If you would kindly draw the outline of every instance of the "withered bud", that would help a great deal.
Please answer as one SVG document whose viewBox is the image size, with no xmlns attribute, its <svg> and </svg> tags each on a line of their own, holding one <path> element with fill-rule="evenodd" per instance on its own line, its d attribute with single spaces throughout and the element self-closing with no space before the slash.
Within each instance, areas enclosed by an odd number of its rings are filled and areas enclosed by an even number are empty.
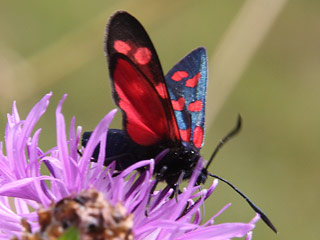
<svg viewBox="0 0 320 240">
<path fill-rule="evenodd" d="M 71 227 L 77 228 L 81 240 L 133 240 L 133 235 L 132 231 L 133 225 L 133 214 L 126 214 L 126 209 L 119 203 L 113 206 L 105 200 L 103 194 L 95 190 L 91 189 L 82 192 L 75 196 L 65 198 L 56 203 L 51 205 L 48 209 L 38 209 L 38 219 L 40 227 L 39 231 L 33 233 L 30 224 L 24 219 L 22 220 L 23 232 L 21 236 L 21 240 L 42 240 L 47 239 L 52 240 L 56 240 L 60 237 Z M 17 239 L 16 237 L 11 239 Z"/>
</svg>

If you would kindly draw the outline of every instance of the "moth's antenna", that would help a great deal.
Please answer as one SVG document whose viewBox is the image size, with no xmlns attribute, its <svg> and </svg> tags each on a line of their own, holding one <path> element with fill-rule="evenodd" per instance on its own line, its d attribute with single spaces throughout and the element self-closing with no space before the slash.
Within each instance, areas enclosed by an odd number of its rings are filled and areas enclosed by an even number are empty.
<svg viewBox="0 0 320 240">
<path fill-rule="evenodd" d="M 228 181 L 216 175 L 209 173 L 207 174 L 210 176 L 216 178 L 220 180 L 228 185 L 234 190 L 243 198 L 244 198 L 255 212 L 259 214 L 261 218 L 267 225 L 268 226 L 276 233 L 277 233 L 277 229 L 275 227 L 263 211 L 257 206 L 243 193 L 236 187 Z"/>
<path fill-rule="evenodd" d="M 230 132 L 222 139 L 221 139 L 219 143 L 216 147 L 209 160 L 205 168 L 207 170 L 213 160 L 215 156 L 223 145 L 234 136 L 241 130 L 242 123 L 242 119 L 240 113 L 238 116 L 237 124 L 235 128 Z"/>
<path fill-rule="evenodd" d="M 277 233 L 277 229 L 275 227 L 263 211 L 251 201 L 248 197 L 232 184 L 228 181 L 216 175 L 212 174 L 207 171 L 209 167 L 215 156 L 223 145 L 234 136 L 241 130 L 242 123 L 242 119 L 239 113 L 236 127 L 230 132 L 222 139 L 221 139 L 219 143 L 216 147 L 209 160 L 205 168 L 206 173 L 210 176 L 218 179 L 230 186 L 233 189 L 243 198 L 244 198 L 255 212 L 259 214 L 262 220 L 276 233 Z"/>
</svg>

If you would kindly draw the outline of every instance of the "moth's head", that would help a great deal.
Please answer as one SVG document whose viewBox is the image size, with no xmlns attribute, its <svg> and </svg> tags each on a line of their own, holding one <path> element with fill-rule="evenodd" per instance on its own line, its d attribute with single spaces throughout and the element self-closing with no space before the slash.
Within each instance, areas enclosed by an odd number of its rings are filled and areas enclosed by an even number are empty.
<svg viewBox="0 0 320 240">
<path fill-rule="evenodd" d="M 157 162 L 155 168 L 155 172 L 160 173 L 159 180 L 165 180 L 170 186 L 175 185 L 179 177 L 183 172 L 183 179 L 189 179 L 192 175 L 194 169 L 200 157 L 199 150 L 189 143 L 185 142 L 181 142 L 174 146 L 169 148 L 161 153 L 161 158 Z"/>
</svg>

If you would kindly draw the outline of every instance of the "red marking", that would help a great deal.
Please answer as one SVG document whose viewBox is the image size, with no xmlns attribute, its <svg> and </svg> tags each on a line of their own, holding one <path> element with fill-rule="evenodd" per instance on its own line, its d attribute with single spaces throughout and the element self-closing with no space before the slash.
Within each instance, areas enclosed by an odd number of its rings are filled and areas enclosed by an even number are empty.
<svg viewBox="0 0 320 240">
<path fill-rule="evenodd" d="M 156 89 L 159 95 L 164 99 L 168 98 L 167 92 L 165 84 L 160 82 L 160 84 L 159 82 L 157 86 L 156 84 Z"/>
<path fill-rule="evenodd" d="M 193 77 L 193 78 L 187 80 L 185 86 L 190 87 L 192 88 L 196 86 L 201 76 L 200 72 Z"/>
<path fill-rule="evenodd" d="M 138 48 L 134 54 L 134 57 L 138 64 L 143 65 L 144 65 L 150 62 L 152 55 L 151 51 L 147 48 L 145 47 L 142 47 Z"/>
<path fill-rule="evenodd" d="M 183 141 L 188 142 L 190 142 L 191 130 L 189 127 L 188 129 L 184 130 L 183 129 L 179 129 L 180 135 Z"/>
<path fill-rule="evenodd" d="M 188 72 L 184 71 L 179 71 L 175 72 L 172 76 L 171 79 L 175 81 L 180 81 L 184 78 L 188 77 Z"/>
<path fill-rule="evenodd" d="M 202 101 L 198 100 L 197 100 L 193 102 L 191 102 L 188 106 L 188 110 L 192 112 L 198 112 L 202 110 L 203 106 L 203 105 Z"/>
<path fill-rule="evenodd" d="M 126 129 L 131 139 L 137 143 L 144 146 L 155 144 L 165 137 L 169 132 L 167 121 L 167 117 L 161 102 L 154 89 L 138 71 L 128 62 L 122 59 L 119 59 L 113 75 L 115 89 L 120 98 L 119 107 L 126 113 Z"/>
<path fill-rule="evenodd" d="M 115 67 L 112 78 L 114 82 L 114 89 L 119 98 L 118 106 L 124 111 L 126 118 L 125 127 L 131 139 L 138 144 L 145 146 L 149 146 L 157 143 L 164 139 L 170 139 L 173 141 L 180 141 L 180 137 L 173 111 L 170 115 L 165 111 L 164 101 L 159 97 L 159 93 L 155 89 L 155 88 L 135 66 L 126 60 L 119 58 Z M 167 101 L 169 105 L 169 100 L 167 97 Z M 166 91 L 165 85 L 163 89 Z"/>
<path fill-rule="evenodd" d="M 201 148 L 203 141 L 203 128 L 199 126 L 195 127 L 195 128 L 193 132 L 193 142 L 195 147 L 200 148 Z"/>
<path fill-rule="evenodd" d="M 114 48 L 117 52 L 127 55 L 128 53 L 131 49 L 131 48 L 128 44 L 123 41 L 119 40 L 118 40 L 114 42 Z"/>
<path fill-rule="evenodd" d="M 184 109 L 185 103 L 185 99 L 182 97 L 177 100 L 171 100 L 172 106 L 174 110 L 178 111 L 182 111 Z"/>
</svg>

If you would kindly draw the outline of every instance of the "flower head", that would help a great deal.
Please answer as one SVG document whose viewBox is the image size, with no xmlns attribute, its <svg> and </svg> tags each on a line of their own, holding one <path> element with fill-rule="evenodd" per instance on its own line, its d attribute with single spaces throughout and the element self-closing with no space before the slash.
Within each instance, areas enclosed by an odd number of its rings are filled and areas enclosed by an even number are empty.
<svg viewBox="0 0 320 240">
<path fill-rule="evenodd" d="M 115 171 L 115 165 L 104 166 L 106 138 L 108 127 L 117 110 L 112 111 L 103 118 L 95 129 L 82 154 L 77 153 L 81 136 L 81 127 L 75 128 L 75 119 L 73 118 L 70 125 L 69 137 L 67 137 L 65 121 L 61 111 L 66 95 L 62 98 L 56 110 L 56 123 L 57 145 L 48 151 L 42 151 L 38 145 L 41 129 L 34 130 L 35 125 L 45 112 L 52 94 L 48 93 L 32 109 L 25 120 L 21 120 L 15 102 L 13 105 L 12 114 L 8 114 L 8 121 L 5 132 L 4 144 L 0 142 L 0 239 L 7 239 L 13 236 L 20 238 L 25 225 L 21 224 L 22 219 L 28 223 L 32 232 L 39 231 L 39 215 L 42 209 L 50 208 L 61 200 L 73 198 L 93 189 L 99 192 L 112 207 L 121 204 L 125 210 L 124 215 L 133 216 L 132 233 L 135 239 L 227 239 L 247 236 L 247 239 L 251 239 L 251 231 L 259 218 L 258 214 L 250 223 L 232 223 L 214 224 L 214 220 L 230 205 L 229 203 L 207 222 L 202 224 L 201 207 L 217 186 L 218 180 L 214 181 L 209 189 L 202 189 L 194 184 L 202 168 L 202 159 L 200 159 L 186 188 L 174 199 L 170 198 L 173 190 L 168 187 L 150 194 L 155 182 L 153 175 L 155 159 L 139 161 L 120 173 Z M 101 147 L 97 162 L 90 161 L 94 150 L 99 143 Z M 49 174 L 42 174 L 40 169 L 44 165 L 48 170 Z M 14 204 L 10 205 L 8 197 L 13 197 Z M 137 172 L 143 167 L 148 170 L 142 172 Z M 146 208 L 149 213 L 146 217 Z M 150 206 L 148 202 L 150 198 Z"/>
</svg>

